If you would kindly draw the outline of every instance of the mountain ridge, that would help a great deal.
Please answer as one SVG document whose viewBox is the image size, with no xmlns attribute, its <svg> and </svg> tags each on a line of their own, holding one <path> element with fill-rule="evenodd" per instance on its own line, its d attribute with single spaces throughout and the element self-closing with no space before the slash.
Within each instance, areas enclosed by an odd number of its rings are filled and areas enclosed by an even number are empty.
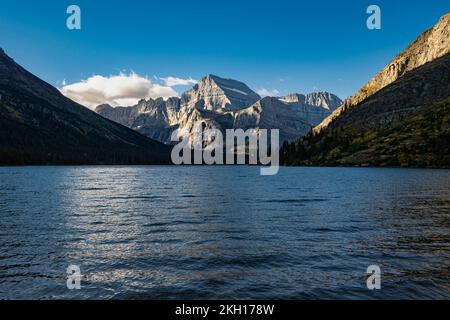
<svg viewBox="0 0 450 320">
<path fill-rule="evenodd" d="M 398 55 L 360 90 L 355 96 L 349 99 L 304 138 L 294 143 L 284 145 L 281 152 L 284 164 L 292 165 L 353 166 L 450 167 L 450 79 L 450 12 L 439 18 L 438 23 L 418 36 L 403 52 Z"/>
<path fill-rule="evenodd" d="M 346 100 L 342 106 L 337 109 L 321 123 L 313 129 L 313 134 L 318 134 L 321 130 L 325 128 L 335 119 L 348 109 L 360 103 L 365 99 L 401 77 L 408 72 L 426 63 L 441 57 L 450 52 L 450 12 L 442 16 L 436 24 L 422 33 L 386 66 L 363 86 L 354 96 Z"/>
<path fill-rule="evenodd" d="M 179 128 L 191 133 L 195 123 L 203 122 L 206 127 L 222 130 L 242 128 L 267 129 L 280 129 L 282 138 L 291 141 L 306 134 L 311 128 L 322 120 L 343 102 L 337 96 L 326 92 L 304 95 L 296 94 L 304 97 L 303 104 L 284 102 L 279 97 L 275 97 L 279 103 L 262 98 L 244 83 L 236 80 L 222 78 L 211 74 L 202 78 L 193 88 L 182 94 L 181 98 L 171 98 L 165 101 L 161 99 L 152 99 L 140 101 L 137 106 L 112 108 L 101 105 L 94 110 L 101 115 L 136 130 L 147 136 L 167 144 L 171 144 L 170 137 L 172 132 Z M 273 109 L 272 104 L 277 104 L 280 110 Z M 272 116 L 268 114 L 267 109 L 272 110 Z M 154 105 L 159 100 L 158 108 Z M 260 122 L 262 114 L 264 119 Z M 265 100 L 262 104 L 258 102 Z"/>
<path fill-rule="evenodd" d="M 366 99 L 356 106 L 347 110 L 318 133 L 310 133 L 298 142 L 284 145 L 281 151 L 282 162 L 287 165 L 344 166 L 389 166 L 412 167 L 450 167 L 450 85 L 450 53 L 433 61 L 427 63 L 411 71 Z"/>
<path fill-rule="evenodd" d="M 305 95 L 296 93 L 292 93 L 286 96 L 277 98 L 282 102 L 287 104 L 304 119 L 313 126 L 320 124 L 324 119 L 340 106 L 343 102 L 340 98 L 333 94 L 328 92 L 313 92 Z"/>
<path fill-rule="evenodd" d="M 106 119 L 62 95 L 58 90 L 29 72 L 18 64 L 1 49 L 0 54 L 0 165 L 58 164 L 139 164 L 168 163 L 170 159 L 170 150 L 165 146 L 121 125 Z"/>
<path fill-rule="evenodd" d="M 209 74 L 201 79 L 192 89 L 182 94 L 182 104 L 194 104 L 198 107 L 208 110 L 221 112 L 226 111 L 236 111 L 245 107 L 261 99 L 259 95 L 248 87 L 245 83 L 232 79 L 221 78 L 215 75 Z"/>
</svg>

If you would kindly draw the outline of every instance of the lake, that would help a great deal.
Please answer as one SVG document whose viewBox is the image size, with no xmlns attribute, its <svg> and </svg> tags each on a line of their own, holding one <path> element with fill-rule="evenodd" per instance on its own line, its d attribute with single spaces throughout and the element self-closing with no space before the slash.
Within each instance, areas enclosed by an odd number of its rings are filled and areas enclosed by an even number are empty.
<svg viewBox="0 0 450 320">
<path fill-rule="evenodd" d="M 259 176 L 259 168 L 242 166 L 196 167 L 157 166 L 153 167 L 100 167 L 48 167 L 0 168 L 0 299 L 393 299 L 450 299 L 450 170 L 350 168 L 281 168 L 278 176 Z M 80 290 L 68 290 L 66 283 L 68 265 L 79 265 L 82 276 Z M 381 290 L 367 290 L 367 267 L 377 265 L 381 270 Z"/>
</svg>

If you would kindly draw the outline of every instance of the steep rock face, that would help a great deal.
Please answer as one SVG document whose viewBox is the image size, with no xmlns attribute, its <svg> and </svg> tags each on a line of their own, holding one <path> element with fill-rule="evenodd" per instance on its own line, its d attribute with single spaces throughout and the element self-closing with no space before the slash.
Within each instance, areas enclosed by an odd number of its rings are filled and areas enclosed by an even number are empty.
<svg viewBox="0 0 450 320">
<path fill-rule="evenodd" d="M 116 122 L 133 129 L 148 137 L 164 143 L 169 144 L 172 132 L 178 128 L 180 105 L 181 100 L 177 96 L 166 101 L 162 98 L 145 100 L 141 100 L 136 106 L 130 107 L 118 107 L 114 108 L 108 105 L 101 105 L 97 107 L 95 111 L 102 116 Z"/>
<path fill-rule="evenodd" d="M 306 96 L 302 94 L 294 93 L 292 93 L 288 95 L 283 97 L 279 97 L 278 99 L 283 102 L 288 104 L 299 105 L 306 105 Z"/>
<path fill-rule="evenodd" d="M 319 125 L 312 130 L 316 134 L 326 127 L 348 109 L 360 103 L 364 100 L 401 77 L 407 72 L 445 55 L 450 51 L 450 13 L 446 13 L 435 26 L 423 33 L 401 53 L 396 57 L 381 71 L 364 86 L 356 95 L 345 102 L 341 107 L 337 109 Z"/>
<path fill-rule="evenodd" d="M 0 165 L 59 164 L 138 164 L 165 163 L 170 161 L 170 150 L 165 146 L 123 126 L 106 119 L 65 97 L 56 89 L 30 73 L 17 64 L 0 49 Z"/>
<path fill-rule="evenodd" d="M 177 129 L 183 129 L 186 134 L 192 137 L 194 128 L 201 123 L 204 128 L 212 128 L 220 130 L 243 128 L 266 129 L 280 129 L 281 139 L 290 141 L 307 133 L 312 127 L 321 121 L 342 102 L 339 98 L 329 93 L 313 93 L 306 95 L 293 94 L 283 98 L 262 98 L 241 82 L 234 80 L 221 78 L 213 75 L 205 76 L 192 90 L 183 94 L 181 98 L 171 98 L 166 101 L 162 99 L 144 101 L 133 107 L 124 107 L 113 108 L 102 105 L 96 108 L 96 112 L 109 119 L 129 127 L 147 136 L 167 144 L 172 144 L 171 137 L 172 132 Z"/>
<path fill-rule="evenodd" d="M 310 106 L 313 106 L 333 111 L 341 105 L 343 101 L 340 98 L 333 94 L 328 92 L 314 92 L 306 95 L 305 103 Z"/>
<path fill-rule="evenodd" d="M 173 131 L 179 128 L 191 133 L 196 123 L 202 123 L 207 127 L 222 129 L 222 126 L 213 120 L 224 114 L 245 108 L 260 99 L 259 95 L 254 92 L 241 82 L 229 79 L 223 79 L 213 75 L 209 75 L 204 78 L 190 90 L 183 94 L 181 98 L 174 97 L 167 100 L 160 99 L 144 101 L 140 101 L 138 105 L 131 107 L 122 107 L 112 108 L 101 105 L 94 110 L 104 117 L 133 129 L 147 136 L 167 144 L 171 144 L 171 135 Z M 227 128 L 233 128 L 229 121 L 226 124 Z"/>
<path fill-rule="evenodd" d="M 209 75 L 204 78 L 190 90 L 183 94 L 182 99 L 182 104 L 189 107 L 196 106 L 197 108 L 219 112 L 223 112 L 236 111 L 247 107 L 260 99 L 260 96 L 243 83 L 232 79 L 224 79 L 213 75 Z"/>
<path fill-rule="evenodd" d="M 404 115 L 415 111 L 416 107 L 429 104 L 435 101 L 439 101 L 445 99 L 450 96 L 450 53 L 443 57 L 422 66 L 408 73 L 394 82 L 368 98 L 354 108 L 349 109 L 338 118 L 334 122 L 330 124 L 330 128 L 336 128 L 343 125 L 350 124 L 353 126 L 360 126 L 366 129 L 380 130 L 394 122 L 402 119 Z"/>
<path fill-rule="evenodd" d="M 285 164 L 371 166 L 439 167 L 450 167 L 450 53 L 444 56 L 417 68 L 409 72 L 354 107 L 348 109 L 326 127 L 317 134 L 311 134 L 296 144 L 286 146 L 282 153 Z"/>
<path fill-rule="evenodd" d="M 255 128 L 260 129 L 280 129 L 280 141 L 291 141 L 307 133 L 311 129 L 311 125 L 306 120 L 301 118 L 288 106 L 277 98 L 271 97 L 266 97 L 247 108 L 237 112 L 234 115 L 234 128 L 249 129 Z"/>
<path fill-rule="evenodd" d="M 315 126 L 319 124 L 337 108 L 344 102 L 333 94 L 326 92 L 319 92 L 317 93 L 311 93 L 306 95 L 298 94 L 291 94 L 287 96 L 278 98 L 280 101 L 290 106 L 292 110 L 296 112 L 299 117 L 307 121 L 310 125 Z"/>
</svg>

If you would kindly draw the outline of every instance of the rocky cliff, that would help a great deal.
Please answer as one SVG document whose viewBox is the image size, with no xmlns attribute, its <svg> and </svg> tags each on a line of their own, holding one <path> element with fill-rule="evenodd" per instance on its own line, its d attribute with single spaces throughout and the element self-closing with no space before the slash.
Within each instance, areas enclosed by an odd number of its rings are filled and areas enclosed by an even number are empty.
<svg viewBox="0 0 450 320">
<path fill-rule="evenodd" d="M 224 79 L 213 75 L 209 75 L 204 78 L 190 90 L 183 94 L 181 100 L 182 105 L 188 107 L 194 107 L 211 111 L 223 112 L 236 111 L 245 108 L 262 98 L 242 82 L 230 79 Z"/>
<path fill-rule="evenodd" d="M 390 63 L 365 85 L 362 88 L 355 96 L 348 100 L 339 108 L 335 111 L 313 130 L 315 134 L 319 133 L 322 129 L 326 127 L 348 109 L 357 105 L 367 98 L 398 79 L 410 71 L 413 70 L 450 52 L 450 13 L 446 13 L 439 21 L 436 25 L 424 32 L 401 53 L 393 59 Z"/>
<path fill-rule="evenodd" d="M 285 144 L 282 150 L 282 158 L 284 163 L 289 165 L 364 166 L 440 167 L 450 167 L 450 53 L 444 56 L 408 72 L 392 83 L 364 100 L 359 104 L 346 110 L 318 133 L 310 134 L 300 141 L 292 144 Z"/>
<path fill-rule="evenodd" d="M 327 93 L 313 93 L 306 95 L 293 94 L 287 97 L 277 98 L 267 97 L 263 99 L 242 82 L 230 79 L 225 79 L 212 75 L 208 75 L 192 88 L 179 98 L 148 100 L 142 100 L 137 106 L 113 108 L 109 106 L 102 105 L 96 108 L 96 112 L 109 119 L 129 127 L 149 137 L 168 144 L 172 143 L 170 139 L 172 132 L 178 128 L 183 129 L 190 135 L 196 124 L 202 123 L 205 128 L 212 128 L 221 130 L 232 129 L 280 129 L 281 139 L 291 141 L 304 135 L 315 125 L 321 121 L 343 102 L 334 95 Z"/>
<path fill-rule="evenodd" d="M 284 97 L 280 97 L 279 100 L 290 106 L 292 110 L 296 112 L 298 116 L 306 121 L 313 126 L 315 126 L 319 124 L 335 110 L 342 105 L 343 101 L 335 95 L 327 92 L 320 92 L 316 93 L 312 93 L 305 95 L 295 93 Z"/>
</svg>

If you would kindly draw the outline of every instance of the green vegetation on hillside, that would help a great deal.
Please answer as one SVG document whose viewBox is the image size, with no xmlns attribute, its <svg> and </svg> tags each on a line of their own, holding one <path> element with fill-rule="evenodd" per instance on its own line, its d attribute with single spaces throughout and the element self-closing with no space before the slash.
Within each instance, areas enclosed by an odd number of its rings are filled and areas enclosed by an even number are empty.
<svg viewBox="0 0 450 320">
<path fill-rule="evenodd" d="M 357 125 L 348 124 L 334 128 L 326 128 L 318 135 L 310 135 L 301 141 L 283 146 L 281 157 L 284 164 L 291 165 L 346 166 L 390 166 L 413 167 L 450 167 L 450 97 L 443 100 L 419 107 L 413 112 L 401 120 L 394 122 L 387 127 L 379 130 L 369 130 Z"/>
</svg>

